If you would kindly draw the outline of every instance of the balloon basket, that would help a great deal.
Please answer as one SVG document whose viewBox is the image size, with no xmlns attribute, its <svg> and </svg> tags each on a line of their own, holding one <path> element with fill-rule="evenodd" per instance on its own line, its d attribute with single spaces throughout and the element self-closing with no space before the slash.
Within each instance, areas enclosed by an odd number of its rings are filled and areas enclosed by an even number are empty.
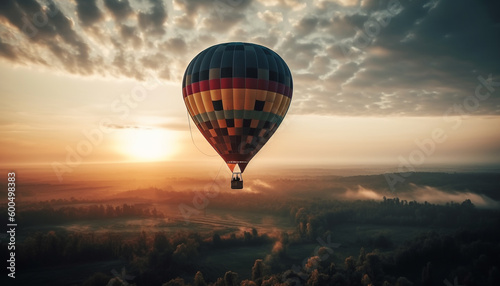
<svg viewBox="0 0 500 286">
<path fill-rule="evenodd" d="M 243 189 L 243 181 L 241 172 L 233 172 L 231 180 L 231 189 Z"/>
</svg>

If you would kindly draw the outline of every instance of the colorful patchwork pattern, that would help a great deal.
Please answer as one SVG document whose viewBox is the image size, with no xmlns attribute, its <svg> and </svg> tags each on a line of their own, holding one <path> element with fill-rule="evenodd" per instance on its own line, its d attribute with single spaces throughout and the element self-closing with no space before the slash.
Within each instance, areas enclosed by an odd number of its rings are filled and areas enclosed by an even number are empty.
<svg viewBox="0 0 500 286">
<path fill-rule="evenodd" d="M 189 64 L 184 75 L 182 87 L 184 100 L 190 114 L 198 128 L 208 141 L 227 163 L 232 171 L 238 163 L 242 173 L 250 160 L 262 147 L 274 133 L 282 121 L 290 105 L 293 89 L 292 75 L 288 67 L 281 57 L 271 50 L 259 45 L 247 43 L 226 43 L 213 46 L 201 52 Z"/>
</svg>

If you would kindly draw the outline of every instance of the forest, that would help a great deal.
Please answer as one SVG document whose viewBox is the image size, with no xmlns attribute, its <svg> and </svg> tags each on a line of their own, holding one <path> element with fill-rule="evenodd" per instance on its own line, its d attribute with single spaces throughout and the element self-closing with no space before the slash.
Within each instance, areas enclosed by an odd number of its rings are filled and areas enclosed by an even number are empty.
<svg viewBox="0 0 500 286">
<path fill-rule="evenodd" d="M 386 286 L 421 285 L 500 285 L 500 210 L 478 208 L 469 199 L 459 203 L 450 202 L 442 205 L 384 197 L 380 200 L 345 200 L 291 197 L 287 198 L 273 194 L 220 193 L 207 208 L 231 213 L 241 211 L 270 214 L 286 218 L 293 229 L 263 232 L 254 227 L 247 229 L 229 228 L 198 232 L 195 227 L 188 231 L 151 231 L 144 229 L 135 232 L 103 231 L 72 231 L 62 228 L 52 227 L 69 222 L 98 223 L 104 219 L 151 219 L 160 221 L 177 219 L 177 224 L 188 224 L 170 213 L 157 210 L 154 204 L 129 202 L 115 205 L 108 202 L 69 200 L 51 200 L 27 204 L 18 213 L 19 225 L 38 227 L 42 225 L 49 227 L 35 232 L 23 233 L 17 248 L 18 268 L 33 275 L 20 275 L 19 280 L 31 285 L 29 279 L 37 278 L 35 285 L 103 285 L 347 285 L 357 286 L 380 285 Z M 164 192 L 164 198 L 174 207 L 184 202 L 194 194 L 182 194 L 178 192 Z M 253 260 L 245 267 L 236 266 L 240 255 L 255 255 L 259 249 L 265 249 L 266 254 Z M 70 268 L 76 265 L 86 265 L 85 271 L 76 275 L 53 274 L 53 270 Z M 209 263 L 208 257 L 228 252 L 226 261 L 219 263 Z M 124 268 L 111 271 L 100 263 L 118 262 Z M 2 241 L 2 255 L 7 255 L 6 241 Z M 363 234 L 365 228 L 374 230 Z M 308 249 L 304 255 L 301 249 Z"/>
</svg>

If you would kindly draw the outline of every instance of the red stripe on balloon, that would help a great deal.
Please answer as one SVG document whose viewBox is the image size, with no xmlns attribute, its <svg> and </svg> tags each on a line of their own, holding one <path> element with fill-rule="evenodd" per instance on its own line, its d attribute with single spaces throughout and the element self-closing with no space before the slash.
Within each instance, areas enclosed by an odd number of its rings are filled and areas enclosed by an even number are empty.
<svg viewBox="0 0 500 286">
<path fill-rule="evenodd" d="M 245 87 L 249 89 L 258 89 L 259 86 L 258 79 L 254 78 L 246 78 L 245 81 Z"/>
<path fill-rule="evenodd" d="M 222 88 L 221 87 L 221 84 L 220 79 L 212 79 L 210 80 L 209 81 L 209 89 L 213 90 L 218 89 Z"/>
<path fill-rule="evenodd" d="M 285 95 L 284 90 L 285 92 L 285 85 L 280 83 L 278 83 L 277 86 L 277 92 L 281 94 Z"/>
<path fill-rule="evenodd" d="M 274 81 L 269 81 L 269 85 L 267 90 L 273 92 L 277 92 L 277 87 L 278 83 Z"/>
<path fill-rule="evenodd" d="M 221 89 L 224 89 L 233 88 L 233 83 L 232 78 L 222 78 L 220 79 Z"/>
<path fill-rule="evenodd" d="M 202 81 L 190 84 L 186 86 L 185 91 L 184 97 L 188 96 L 194 93 L 218 89 L 244 88 L 264 90 L 273 92 L 277 92 L 291 98 L 293 90 L 288 86 L 278 82 L 261 79 L 245 78 L 223 78 L 219 79 L 215 79 Z"/>
<path fill-rule="evenodd" d="M 258 82 L 258 89 L 263 90 L 268 90 L 269 82 L 268 80 L 263 79 L 259 79 Z"/>
<path fill-rule="evenodd" d="M 207 80 L 203 81 L 202 80 L 199 84 L 199 87 L 201 91 L 207 91 L 211 89 L 210 86 L 210 82 Z"/>
<path fill-rule="evenodd" d="M 245 78 L 232 78 L 233 82 L 233 88 L 245 88 Z"/>
<path fill-rule="evenodd" d="M 200 83 L 198 82 L 196 82 L 192 84 L 192 89 L 193 93 L 197 93 L 200 92 Z"/>
</svg>

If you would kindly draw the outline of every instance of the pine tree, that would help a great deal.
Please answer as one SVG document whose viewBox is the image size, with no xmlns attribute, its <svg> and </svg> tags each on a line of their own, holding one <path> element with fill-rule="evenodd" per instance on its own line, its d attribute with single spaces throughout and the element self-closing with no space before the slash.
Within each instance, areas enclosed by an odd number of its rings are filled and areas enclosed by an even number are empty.
<svg viewBox="0 0 500 286">
<path fill-rule="evenodd" d="M 237 286 L 238 284 L 238 274 L 234 272 L 230 271 L 229 271 L 225 273 L 224 277 L 224 281 L 226 286 Z"/>
<path fill-rule="evenodd" d="M 252 280 L 255 281 L 258 279 L 262 278 L 263 274 L 263 260 L 261 259 L 256 259 L 252 268 Z"/>
<path fill-rule="evenodd" d="M 194 280 L 194 286 L 207 286 L 207 283 L 206 283 L 202 274 L 199 270 L 195 275 Z"/>
</svg>

